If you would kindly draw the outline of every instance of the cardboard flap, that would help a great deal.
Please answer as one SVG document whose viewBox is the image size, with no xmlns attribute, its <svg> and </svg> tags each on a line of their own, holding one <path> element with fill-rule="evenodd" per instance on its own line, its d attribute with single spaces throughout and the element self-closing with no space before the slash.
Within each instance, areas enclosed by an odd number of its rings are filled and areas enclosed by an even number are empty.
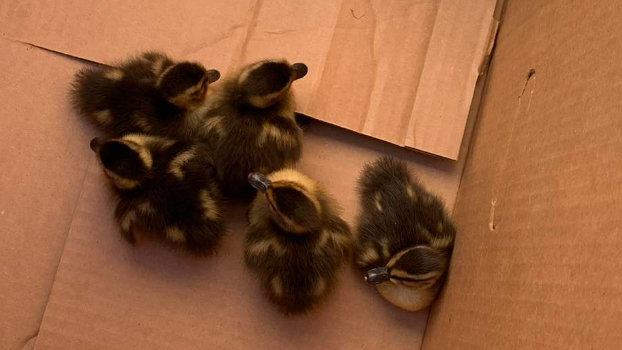
<svg viewBox="0 0 622 350">
<path fill-rule="evenodd" d="M 199 3 L 195 0 L 166 0 L 155 2 L 144 0 L 125 1 L 121 0 L 103 1 L 92 0 L 76 1 L 63 1 L 45 0 L 40 2 L 26 1 L 7 1 L 0 4 L 0 27 L 4 36 L 78 57 L 102 63 L 111 63 L 130 54 L 145 50 L 164 50 L 175 57 L 196 59 L 224 70 L 239 54 L 239 47 L 244 41 L 253 12 L 255 0 L 216 0 Z"/>
<path fill-rule="evenodd" d="M 158 49 L 166 51 L 175 57 L 198 60 L 224 74 L 245 63 L 264 58 L 286 57 L 291 61 L 302 61 L 310 67 L 308 76 L 295 84 L 300 111 L 321 120 L 370 136 L 451 159 L 457 159 L 475 83 L 482 60 L 496 0 L 479 1 L 474 4 L 450 0 L 422 2 L 399 0 L 387 4 L 385 0 L 297 1 L 267 0 L 216 0 L 204 3 L 193 0 L 167 0 L 155 2 L 143 0 L 102 2 L 94 0 L 59 2 L 49 0 L 42 3 L 12 1 L 0 4 L 0 29 L 6 37 L 98 62 L 109 63 L 141 50 Z"/>
</svg>

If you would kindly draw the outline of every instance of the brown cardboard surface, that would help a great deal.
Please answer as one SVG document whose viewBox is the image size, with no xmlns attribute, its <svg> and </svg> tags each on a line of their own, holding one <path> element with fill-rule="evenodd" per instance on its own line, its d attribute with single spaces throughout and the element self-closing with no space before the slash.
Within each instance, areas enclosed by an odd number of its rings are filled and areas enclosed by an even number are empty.
<svg viewBox="0 0 622 350">
<path fill-rule="evenodd" d="M 88 143 L 90 131 L 71 113 L 66 97 L 68 83 L 79 64 L 65 58 L 22 44 L 0 39 L 0 95 L 2 99 L 0 106 L 0 218 L 2 242 L 0 248 L 0 349 L 14 350 L 19 349 L 37 334 L 73 215 L 91 154 L 84 145 Z"/>
<path fill-rule="evenodd" d="M 102 2 L 93 0 L 59 2 L 50 0 L 42 2 L 11 1 L 0 4 L 0 30 L 3 36 L 31 43 L 57 51 L 100 62 L 108 63 L 134 52 L 147 49 L 164 49 L 175 57 L 196 59 L 225 73 L 241 64 L 268 57 L 286 57 L 292 61 L 304 61 L 310 68 L 309 75 L 296 84 L 300 111 L 330 123 L 399 145 L 457 160 L 478 71 L 489 43 L 492 14 L 496 0 L 479 1 L 474 4 L 449 0 L 422 1 L 396 0 L 388 3 L 383 0 L 304 1 L 262 0 L 217 0 L 206 3 L 195 0 L 166 0 L 155 3 L 143 0 Z"/>
<path fill-rule="evenodd" d="M 620 43 L 622 4 L 600 2 L 598 6 L 579 1 L 518 1 L 508 0 L 492 64 L 489 81 L 454 211 L 458 232 L 447 288 L 431 313 L 422 350 L 454 349 L 619 349 L 622 342 L 622 254 L 622 172 L 622 121 L 620 117 L 622 86 L 622 47 Z M 532 68 L 536 73 L 527 77 Z"/>
<path fill-rule="evenodd" d="M 112 219 L 113 202 L 97 163 L 91 162 L 67 241 L 35 349 L 266 349 L 284 348 L 307 349 L 387 349 L 420 348 L 428 312 L 409 313 L 390 306 L 349 267 L 342 272 L 340 284 L 328 301 L 306 316 L 287 318 L 278 313 L 263 296 L 255 280 L 244 267 L 242 241 L 246 223 L 244 205 L 230 206 L 230 232 L 216 257 L 202 260 L 188 259 L 154 243 L 144 242 L 134 249 L 121 240 Z M 321 123 L 314 123 L 305 135 L 305 153 L 299 169 L 317 179 L 338 201 L 344 209 L 344 217 L 352 224 L 358 207 L 355 191 L 355 181 L 363 164 L 382 154 L 391 154 L 407 160 L 414 166 L 425 183 L 447 201 L 448 208 L 453 206 L 461 171 L 461 163 L 435 159 Z"/>
<path fill-rule="evenodd" d="M 239 0 L 233 1 L 217 0 L 206 3 L 193 0 L 163 0 L 156 4 L 150 1 L 130 1 L 116 0 L 103 2 L 95 0 L 77 1 L 63 1 L 46 0 L 41 1 L 5 1 L 0 4 L 0 27 L 3 36 L 94 61 L 108 63 L 121 59 L 131 53 L 152 49 L 164 50 L 177 57 L 202 58 L 208 63 L 223 70 L 233 60 L 246 36 L 246 29 L 253 13 L 254 0 Z"/>
<path fill-rule="evenodd" d="M 462 139 L 475 87 L 484 57 L 488 54 L 496 33 L 497 23 L 492 19 L 497 0 L 475 1 L 463 1 L 443 0 L 440 4 L 425 62 L 408 124 L 405 130 L 405 146 L 453 159 L 459 154 L 460 142 L 454 142 Z M 430 130 L 443 130 L 443 132 L 430 132 Z"/>
</svg>

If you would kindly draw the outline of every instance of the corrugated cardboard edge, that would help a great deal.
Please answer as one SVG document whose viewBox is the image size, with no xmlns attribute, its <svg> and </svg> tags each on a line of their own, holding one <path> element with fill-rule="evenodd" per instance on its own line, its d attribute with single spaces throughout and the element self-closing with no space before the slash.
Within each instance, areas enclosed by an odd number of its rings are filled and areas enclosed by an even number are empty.
<svg viewBox="0 0 622 350">
<path fill-rule="evenodd" d="M 454 213 L 460 231 L 445 297 L 439 300 L 430 319 L 424 349 L 620 349 L 622 316 L 620 260 L 622 216 L 621 138 L 620 127 L 620 65 L 611 63 L 622 61 L 622 52 L 617 35 L 622 31 L 620 3 L 608 3 L 597 7 L 580 2 L 568 7 L 565 1 L 543 2 L 533 1 L 508 3 L 492 65 L 485 99 L 480 112 L 475 141 L 464 174 Z"/>
<path fill-rule="evenodd" d="M 486 69 L 496 36 L 499 23 L 494 17 L 497 1 L 482 2 L 476 6 L 472 3 L 443 0 L 440 5 L 428 50 L 409 124 L 404 141 L 404 146 L 457 161 L 469 112 L 474 102 L 473 97 L 478 78 Z M 465 54 L 454 50 L 461 47 L 466 48 L 466 54 L 470 53 L 472 58 L 455 56 Z M 430 128 L 444 131 L 432 135 L 424 132 Z M 464 31 L 467 35 L 456 35 L 457 30 Z M 465 82 L 463 86 L 457 86 L 457 82 Z M 444 127 L 448 125 L 453 125 L 448 130 Z M 462 19 L 457 24 L 455 19 Z"/>
<path fill-rule="evenodd" d="M 479 69 L 480 73 L 474 88 L 472 103 L 468 115 L 467 123 L 465 129 L 463 142 L 467 142 L 470 144 L 462 146 L 467 148 L 465 154 L 460 156 L 466 158 L 461 161 L 466 164 L 471 153 L 472 139 L 476 136 L 474 131 L 476 127 L 477 121 L 485 95 L 486 87 L 488 83 L 488 79 L 491 60 L 494 54 L 494 50 L 498 32 L 501 22 L 503 9 L 505 8 L 506 0 L 498 0 L 495 10 L 487 47 L 486 54 Z M 425 350 L 426 339 L 429 335 L 426 327 L 420 349 Z M 436 302 L 431 307 L 428 316 L 428 321 L 435 316 Z M 453 214 L 455 210 L 455 203 L 451 209 Z M 465 167 L 462 167 L 463 174 Z M 461 182 L 458 187 L 458 192 L 461 184 Z M 462 175 L 460 180 L 462 183 Z"/>
</svg>

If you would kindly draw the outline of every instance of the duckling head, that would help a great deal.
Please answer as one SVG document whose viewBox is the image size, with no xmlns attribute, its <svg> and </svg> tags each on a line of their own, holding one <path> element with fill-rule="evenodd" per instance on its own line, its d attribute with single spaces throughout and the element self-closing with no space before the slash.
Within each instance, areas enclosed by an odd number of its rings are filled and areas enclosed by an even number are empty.
<svg viewBox="0 0 622 350">
<path fill-rule="evenodd" d="M 307 74 L 308 70 L 307 66 L 302 63 L 296 63 L 291 65 L 285 61 L 262 61 L 249 65 L 242 69 L 237 81 L 238 88 L 244 101 L 250 105 L 257 108 L 267 108 L 277 103 L 285 98 L 290 90 L 291 84 L 296 80 L 302 78 Z"/>
<path fill-rule="evenodd" d="M 290 169 L 286 169 L 271 174 L 267 177 L 260 173 L 251 173 L 249 176 L 249 183 L 265 197 L 273 221 L 285 231 L 297 234 L 303 234 L 311 231 L 320 225 L 322 212 L 320 204 L 316 194 L 316 187 L 314 182 L 302 174 Z"/>
<path fill-rule="evenodd" d="M 371 269 L 366 273 L 365 280 L 370 284 L 375 285 L 383 297 L 393 304 L 408 311 L 418 311 L 430 305 L 435 298 L 440 285 L 439 281 L 444 275 L 446 268 L 446 258 L 444 254 L 429 246 L 415 246 L 403 250 L 394 255 L 385 266 Z"/>
<path fill-rule="evenodd" d="M 103 140 L 99 138 L 95 138 L 90 142 L 90 146 L 93 151 L 97 153 L 106 174 L 112 185 L 121 190 L 132 190 L 138 187 L 148 176 L 151 170 L 153 163 L 151 153 L 147 147 L 142 143 L 139 135 L 127 135 L 119 139 L 115 139 Z"/>
<path fill-rule="evenodd" d="M 156 85 L 157 87 L 169 102 L 181 108 L 188 109 L 194 109 L 204 104 L 207 95 L 208 85 L 217 81 L 220 77 L 220 73 L 216 70 L 207 70 L 200 64 L 186 61 L 175 64 L 165 70 L 158 78 Z"/>
</svg>

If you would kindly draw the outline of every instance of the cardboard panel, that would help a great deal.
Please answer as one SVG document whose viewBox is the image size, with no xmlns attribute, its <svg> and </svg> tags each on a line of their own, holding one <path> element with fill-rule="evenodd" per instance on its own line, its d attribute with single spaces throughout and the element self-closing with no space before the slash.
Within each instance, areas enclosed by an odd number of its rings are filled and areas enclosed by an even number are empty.
<svg viewBox="0 0 622 350">
<path fill-rule="evenodd" d="M 419 85 L 410 116 L 408 125 L 404 129 L 406 146 L 455 160 L 459 152 L 462 138 L 475 87 L 484 57 L 488 54 L 497 28 L 493 16 L 497 0 L 470 1 L 441 0 L 439 7 L 420 79 Z"/>
<path fill-rule="evenodd" d="M 143 241 L 135 250 L 121 240 L 112 219 L 113 203 L 98 165 L 94 161 L 90 166 L 53 289 L 36 345 L 37 349 L 262 349 L 289 348 L 301 349 L 366 348 L 420 348 L 428 312 L 408 313 L 394 308 L 363 282 L 361 277 L 348 268 L 342 272 L 340 284 L 328 301 L 306 316 L 287 318 L 279 314 L 262 295 L 255 280 L 245 268 L 243 262 L 242 241 L 246 223 L 244 205 L 229 207 L 230 232 L 216 258 L 200 260 L 188 259 L 155 244 Z M 447 160 L 435 159 L 323 124 L 313 124 L 306 135 L 305 154 L 300 169 L 318 180 L 343 205 L 345 218 L 352 223 L 357 212 L 357 199 L 354 188 L 358 173 L 363 164 L 382 154 L 391 154 L 406 159 L 414 165 L 424 182 L 446 199 L 448 206 L 452 207 L 460 178 L 461 165 Z"/>
<path fill-rule="evenodd" d="M 341 9 L 320 83 L 315 92 L 309 112 L 331 123 L 403 146 L 403 140 L 412 108 L 431 33 L 436 18 L 437 1 L 415 4 L 410 1 L 393 1 L 389 7 L 385 1 L 344 1 Z"/>
<path fill-rule="evenodd" d="M 242 64 L 261 58 L 286 57 L 292 61 L 306 61 L 310 69 L 308 76 L 296 84 L 300 110 L 324 121 L 401 146 L 406 146 L 451 159 L 457 159 L 475 83 L 488 41 L 495 0 L 480 1 L 475 5 L 451 0 L 419 2 L 395 0 L 388 3 L 384 0 L 300 1 L 270 0 L 214 0 L 208 4 L 195 0 L 134 1 L 63 1 L 45 0 L 40 2 L 12 1 L 0 3 L 0 29 L 5 36 L 94 61 L 108 63 L 140 50 L 161 49 L 171 53 L 174 57 L 196 59 L 225 73 Z"/>
<path fill-rule="evenodd" d="M 622 224 L 622 156 L 622 123 L 620 118 L 622 86 L 622 48 L 618 36 L 622 29 L 622 5 L 615 3 L 592 5 L 583 1 L 559 1 L 508 1 L 491 69 L 490 79 L 455 208 L 458 235 L 447 288 L 430 315 L 423 349 L 619 349 L 622 342 L 620 327 L 622 323 L 622 238 L 620 231 Z"/>
<path fill-rule="evenodd" d="M 20 349 L 36 335 L 43 315 L 66 237 L 70 227 L 91 153 L 87 146 L 93 131 L 86 128 L 70 110 L 66 97 L 69 80 L 80 65 L 74 61 L 22 44 L 0 39 L 0 95 L 2 99 L 0 106 L 0 207 L 0 228 L 2 240 L 0 248 L 0 349 Z"/>
<path fill-rule="evenodd" d="M 131 1 L 115 0 L 108 1 L 86 0 L 65 1 L 51 0 L 36 1 L 5 1 L 0 4 L 0 26 L 4 36 L 101 63 L 110 63 L 139 51 L 155 49 L 163 50 L 176 57 L 186 57 L 200 60 L 209 66 L 217 67 L 225 71 L 232 61 L 236 61 L 247 34 L 248 27 L 256 0 L 215 0 L 207 2 L 192 0 L 165 0 L 156 2 L 136 0 Z"/>
</svg>

